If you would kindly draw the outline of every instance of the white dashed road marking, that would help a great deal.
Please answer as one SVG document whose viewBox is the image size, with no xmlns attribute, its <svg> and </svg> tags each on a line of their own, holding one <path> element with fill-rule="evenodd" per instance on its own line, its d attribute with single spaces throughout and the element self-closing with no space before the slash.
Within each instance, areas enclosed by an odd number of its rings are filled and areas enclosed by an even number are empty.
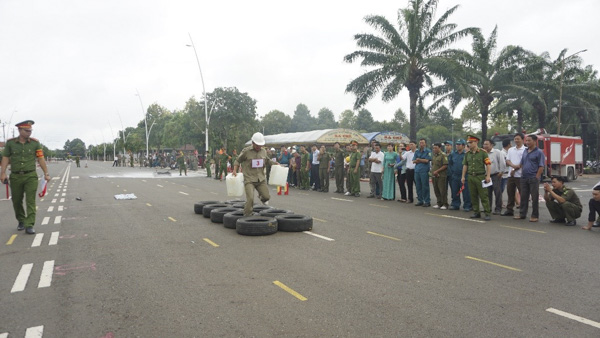
<svg viewBox="0 0 600 338">
<path fill-rule="evenodd" d="M 547 311 L 573 320 L 598 328 L 600 328 L 600 323 L 578 316 L 559 310 L 553 308 L 549 308 L 545 310 Z"/>
<path fill-rule="evenodd" d="M 30 274 L 33 267 L 33 263 L 28 263 L 30 264 L 24 264 L 21 268 L 13 286 L 11 290 L 11 293 L 20 292 L 24 290 L 28 280 Z"/>
<path fill-rule="evenodd" d="M 53 232 L 52 232 L 48 245 L 56 245 L 58 241 L 59 236 L 59 232 L 57 231 Z"/>
<path fill-rule="evenodd" d="M 44 236 L 44 234 L 43 233 L 40 233 L 36 234 L 31 246 L 32 247 L 39 247 L 41 244 L 42 240 Z"/>
<path fill-rule="evenodd" d="M 49 223 L 50 217 L 44 217 L 41 223 L 41 225 L 47 225 Z"/>
<path fill-rule="evenodd" d="M 61 222 L 62 216 L 56 216 L 55 221 L 54 219 L 54 224 L 60 224 Z"/>
<path fill-rule="evenodd" d="M 330 238 L 320 235 L 314 233 L 310 231 L 303 231 L 303 233 L 319 238 L 329 241 L 335 241 L 334 239 Z"/>
<path fill-rule="evenodd" d="M 44 326 L 38 326 L 36 327 L 31 327 L 27 329 L 25 334 L 25 338 L 40 338 L 43 336 L 43 332 Z"/>
<path fill-rule="evenodd" d="M 54 208 L 54 206 L 50 206 L 47 211 L 48 212 L 53 212 Z"/>
<path fill-rule="evenodd" d="M 55 262 L 56 261 L 52 260 L 50 261 L 46 261 L 43 266 L 42 272 L 38 286 L 38 288 L 50 287 L 52 280 L 52 276 L 54 268 L 54 264 Z"/>
</svg>

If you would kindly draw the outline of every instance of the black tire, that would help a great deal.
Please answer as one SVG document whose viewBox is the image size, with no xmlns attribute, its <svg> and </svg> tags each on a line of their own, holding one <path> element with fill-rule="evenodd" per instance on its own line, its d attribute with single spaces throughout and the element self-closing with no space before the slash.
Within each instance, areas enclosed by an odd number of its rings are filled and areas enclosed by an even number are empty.
<svg viewBox="0 0 600 338">
<path fill-rule="evenodd" d="M 236 224 L 237 220 L 243 217 L 244 217 L 244 211 L 239 209 L 235 209 L 237 210 L 232 212 L 226 213 L 223 217 L 223 224 L 225 228 L 232 229 L 236 229 Z"/>
<path fill-rule="evenodd" d="M 313 218 L 308 216 L 295 214 L 283 214 L 275 217 L 278 222 L 278 230 L 285 232 L 297 232 L 308 231 L 312 230 L 313 224 Z"/>
<path fill-rule="evenodd" d="M 236 208 L 241 209 L 245 208 L 245 203 L 235 203 L 231 205 L 233 206 L 232 207 Z"/>
<path fill-rule="evenodd" d="M 276 233 L 278 228 L 278 223 L 276 219 L 271 217 L 257 216 L 250 216 L 246 217 L 243 217 L 237 220 L 236 225 L 236 230 L 238 234 L 242 235 L 251 236 L 255 236 L 270 235 Z"/>
<path fill-rule="evenodd" d="M 271 208 L 271 209 L 264 210 L 260 212 L 259 213 L 260 216 L 273 217 L 284 214 L 292 214 L 294 213 L 290 210 L 280 209 Z"/>
<path fill-rule="evenodd" d="M 230 204 L 234 205 L 232 204 L 241 203 L 245 203 L 245 200 L 237 199 L 233 199 L 235 200 L 227 200 L 226 203 Z"/>
<path fill-rule="evenodd" d="M 195 203 L 194 206 L 194 212 L 197 214 L 203 214 L 203 207 L 206 205 L 210 204 L 214 204 L 223 203 L 220 201 L 200 201 L 202 202 Z"/>
<path fill-rule="evenodd" d="M 210 218 L 210 214 L 213 209 L 215 209 L 228 207 L 232 206 L 229 204 L 221 203 L 218 203 L 214 204 L 209 204 L 205 205 L 202 211 L 204 217 L 206 218 Z"/>
<path fill-rule="evenodd" d="M 210 213 L 210 218 L 213 223 L 223 223 L 223 218 L 225 214 L 231 212 L 239 210 L 239 209 L 231 207 L 223 207 L 225 208 L 221 208 L 213 209 Z"/>
<path fill-rule="evenodd" d="M 256 205 L 253 207 L 253 211 L 259 213 L 264 210 L 272 209 L 273 208 L 267 205 Z"/>
</svg>

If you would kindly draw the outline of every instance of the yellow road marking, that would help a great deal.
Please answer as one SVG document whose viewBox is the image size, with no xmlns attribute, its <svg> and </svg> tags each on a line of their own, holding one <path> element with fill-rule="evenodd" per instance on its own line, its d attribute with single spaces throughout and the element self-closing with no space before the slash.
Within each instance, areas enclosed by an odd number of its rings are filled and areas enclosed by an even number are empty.
<svg viewBox="0 0 600 338">
<path fill-rule="evenodd" d="M 387 206 L 385 206 L 373 204 L 370 204 L 368 205 L 382 208 L 390 208 Z"/>
<path fill-rule="evenodd" d="M 219 247 L 219 245 L 213 242 L 209 239 L 207 238 L 203 238 L 204 242 L 205 241 L 214 247 Z"/>
<path fill-rule="evenodd" d="M 326 222 L 328 221 L 317 218 L 314 218 L 313 216 L 313 220 L 319 221 L 322 222 Z"/>
<path fill-rule="evenodd" d="M 174 222 L 177 222 L 177 220 L 171 217 L 169 217 L 167 218 Z"/>
<path fill-rule="evenodd" d="M 465 258 L 481 262 L 493 265 L 507 269 L 515 271 L 522 271 L 522 270 L 508 266 L 492 262 L 476 258 L 468 256 L 465 256 Z"/>
<path fill-rule="evenodd" d="M 504 227 L 514 229 L 526 231 L 541 233 L 547 233 L 544 231 L 534 230 L 525 228 L 509 226 L 501 225 L 501 227 Z"/>
<path fill-rule="evenodd" d="M 464 218 L 460 217 L 447 215 L 430 213 L 426 213 L 424 214 L 440 217 L 451 218 L 466 221 L 468 221 L 480 223 L 486 223 L 488 222 L 480 220 L 474 219 Z"/>
<path fill-rule="evenodd" d="M 150 203 L 146 203 L 147 206 L 151 207 L 152 205 Z"/>
<path fill-rule="evenodd" d="M 306 301 L 308 299 L 290 288 L 284 284 L 278 281 L 274 281 L 273 283 L 292 295 L 298 299 L 302 301 Z"/>
<path fill-rule="evenodd" d="M 7 242 L 6 245 L 11 245 L 14 241 L 17 236 L 17 234 L 13 234 Z"/>
<path fill-rule="evenodd" d="M 382 237 L 398 241 L 400 241 L 402 240 L 394 237 L 393 237 L 380 234 L 369 231 L 367 231 L 367 233 L 373 235 Z"/>
</svg>

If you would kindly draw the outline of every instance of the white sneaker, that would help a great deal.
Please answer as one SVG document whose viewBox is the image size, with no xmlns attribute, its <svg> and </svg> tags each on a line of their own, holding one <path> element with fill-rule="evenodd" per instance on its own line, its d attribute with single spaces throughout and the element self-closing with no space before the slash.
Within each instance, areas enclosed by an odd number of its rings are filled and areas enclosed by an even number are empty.
<svg viewBox="0 0 600 338">
<path fill-rule="evenodd" d="M 439 209 L 442 210 L 447 210 L 447 207 L 445 206 L 443 206 Z"/>
<path fill-rule="evenodd" d="M 351 194 L 350 192 L 347 192 L 343 195 L 348 196 L 352 195 Z"/>
<path fill-rule="evenodd" d="M 436 209 L 441 208 L 437 205 L 434 205 L 433 208 Z"/>
</svg>

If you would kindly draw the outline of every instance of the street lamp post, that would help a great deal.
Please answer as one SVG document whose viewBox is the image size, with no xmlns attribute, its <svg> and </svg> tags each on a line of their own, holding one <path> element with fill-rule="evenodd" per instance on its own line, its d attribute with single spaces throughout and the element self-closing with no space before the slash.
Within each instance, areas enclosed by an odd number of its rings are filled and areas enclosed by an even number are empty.
<svg viewBox="0 0 600 338">
<path fill-rule="evenodd" d="M 136 88 L 136 96 L 138 96 L 142 110 L 145 120 L 145 124 L 146 144 L 146 159 L 149 155 L 149 137 L 152 127 L 156 121 L 157 120 L 153 121 L 149 131 L 147 124 L 147 114 L 145 110 L 144 111 L 144 106 L 142 102 L 141 95 L 140 95 L 138 90 Z"/>
<path fill-rule="evenodd" d="M 561 70 L 560 76 L 559 95 L 558 115 L 557 130 L 557 134 L 560 135 L 561 131 L 561 123 L 562 101 L 562 92 L 563 86 L 564 70 L 565 60 L 569 59 L 583 52 L 587 51 L 587 49 L 585 49 L 577 52 L 567 57 L 563 57 L 561 61 L 561 66 L 560 70 Z"/>
<path fill-rule="evenodd" d="M 185 45 L 193 48 L 197 62 L 198 68 L 200 73 L 203 90 L 204 101 L 205 119 L 205 151 L 209 151 L 209 140 L 208 131 L 210 118 L 209 117 L 207 106 L 208 106 L 207 102 L 207 98 L 206 94 L 204 81 L 203 79 L 203 75 L 194 43 L 190 33 L 188 33 L 191 43 L 191 45 Z"/>
</svg>

